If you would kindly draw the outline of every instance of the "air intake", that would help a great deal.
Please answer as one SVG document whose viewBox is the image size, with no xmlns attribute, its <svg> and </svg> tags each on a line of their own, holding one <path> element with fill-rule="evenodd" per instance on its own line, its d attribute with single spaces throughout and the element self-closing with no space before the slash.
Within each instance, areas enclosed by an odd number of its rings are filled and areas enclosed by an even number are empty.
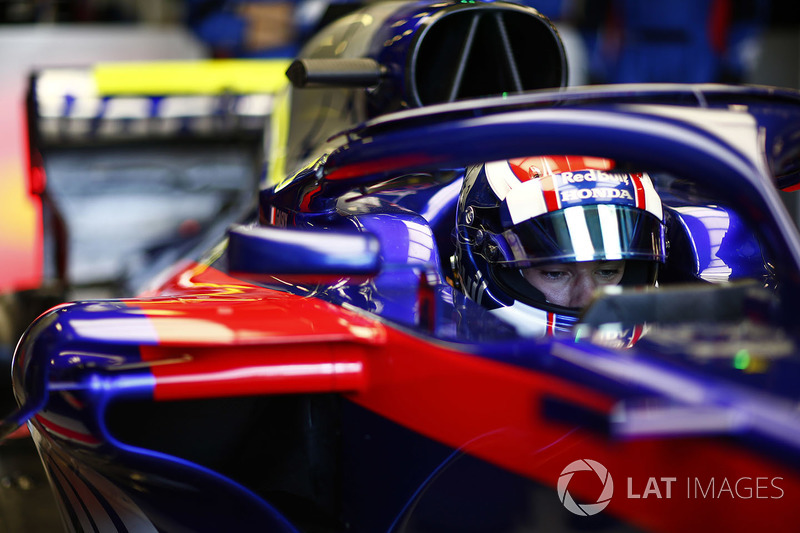
<svg viewBox="0 0 800 533">
<path fill-rule="evenodd" d="M 562 43 L 554 27 L 532 9 L 506 4 L 475 5 L 465 4 L 444 10 L 420 33 L 410 55 L 408 92 L 415 106 L 421 106 L 483 96 L 492 96 L 538 89 L 564 87 L 567 77 L 567 65 Z"/>
</svg>

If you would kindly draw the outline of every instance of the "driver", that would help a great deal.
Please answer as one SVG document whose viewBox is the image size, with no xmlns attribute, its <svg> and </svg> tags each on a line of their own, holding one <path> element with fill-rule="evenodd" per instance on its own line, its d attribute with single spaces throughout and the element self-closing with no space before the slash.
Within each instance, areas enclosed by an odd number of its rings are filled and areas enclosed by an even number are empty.
<svg viewBox="0 0 800 533">
<path fill-rule="evenodd" d="M 655 285 L 659 264 L 665 261 L 665 229 L 662 203 L 647 174 L 612 172 L 611 161 L 580 157 L 530 157 L 482 164 L 468 169 L 460 195 L 457 210 L 458 243 L 453 262 L 461 288 L 468 296 L 515 326 L 520 334 L 539 336 L 569 331 L 597 288 L 606 285 Z"/>
</svg>

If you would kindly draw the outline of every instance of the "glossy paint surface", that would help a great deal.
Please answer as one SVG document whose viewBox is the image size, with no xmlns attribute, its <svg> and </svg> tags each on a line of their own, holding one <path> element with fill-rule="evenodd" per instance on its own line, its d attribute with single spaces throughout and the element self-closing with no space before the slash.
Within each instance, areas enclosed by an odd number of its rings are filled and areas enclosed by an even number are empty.
<svg viewBox="0 0 800 533">
<path fill-rule="evenodd" d="M 138 298 L 67 303 L 40 317 L 19 345 L 13 375 L 20 410 L 1 427 L 7 433 L 28 422 L 70 524 L 77 529 L 220 531 L 253 527 L 277 531 L 446 531 L 475 525 L 490 531 L 532 530 L 554 524 L 581 529 L 653 531 L 795 529 L 800 480 L 800 426 L 797 422 L 798 332 L 793 316 L 800 288 L 800 241 L 777 196 L 758 132 L 767 123 L 782 131 L 798 117 L 798 95 L 699 87 L 686 88 L 590 89 L 460 103 L 401 113 L 357 126 L 338 138 L 296 144 L 289 152 L 305 170 L 261 191 L 258 224 L 306 231 L 323 239 L 328 232 L 359 232 L 378 244 L 379 272 L 358 280 L 339 269 L 336 279 L 249 278 L 250 273 L 268 273 L 261 241 L 236 258 L 224 238 L 202 256 L 186 256 Z M 710 235 L 716 238 L 693 248 L 691 275 L 708 274 L 715 257 L 746 278 L 754 275 L 740 246 L 757 242 L 781 283 L 773 293 L 708 286 L 694 301 L 724 302 L 732 292 L 742 311 L 730 322 L 701 319 L 632 326 L 622 333 L 579 328 L 574 336 L 527 337 L 456 289 L 452 284 L 453 223 L 465 167 L 482 161 L 554 154 L 605 157 L 694 178 L 697 189 L 675 187 L 672 211 L 689 246 Z M 573 463 L 601 464 L 614 483 L 613 497 L 597 516 L 574 516 L 564 506 L 567 482 L 572 500 L 591 505 L 601 492 L 597 484 L 572 482 Z M 718 192 L 715 201 L 736 206 L 746 228 L 727 216 L 726 225 L 709 219 L 726 211 L 706 202 L 701 210 L 688 210 L 706 187 Z M 314 248 L 312 239 L 294 250 L 317 253 L 302 274 L 329 276 L 321 267 L 336 253 Z M 405 10 L 377 33 L 395 35 L 400 44 L 417 24 Z M 355 95 L 335 93 L 336 125 L 359 116 Z M 376 29 L 364 18 L 350 22 L 356 44 L 366 51 Z M 688 295 L 663 288 L 660 302 L 688 316 Z M 736 102 L 753 104 L 746 116 L 716 113 Z M 320 125 L 328 110 L 302 124 L 301 132 Z M 740 256 L 723 251 L 722 238 L 730 235 Z M 765 111 L 772 105 L 784 112 L 782 119 Z M 610 304 L 628 302 L 611 293 Z M 304 102 L 331 97 L 320 92 Z"/>
<path fill-rule="evenodd" d="M 705 385 L 640 355 L 628 376 L 652 376 L 650 381 L 642 380 L 632 389 L 618 381 L 623 374 L 597 372 L 600 364 L 625 365 L 630 356 L 597 352 L 583 360 L 582 351 L 563 343 L 520 342 L 494 346 L 440 344 L 384 326 L 321 301 L 246 285 L 213 269 L 196 266 L 175 277 L 162 296 L 110 308 L 97 304 L 54 323 L 72 331 L 62 342 L 61 356 L 51 367 L 48 408 L 35 417 L 32 427 L 50 453 L 49 468 L 60 471 L 61 487 L 76 487 L 70 468 L 57 460 L 60 448 L 93 450 L 143 474 L 153 470 L 167 476 L 172 468 L 196 470 L 191 464 L 119 443 L 100 424 L 104 407 L 113 398 L 151 397 L 156 401 L 275 393 L 344 392 L 350 400 L 409 431 L 546 486 L 573 457 L 592 456 L 616 474 L 636 479 L 660 475 L 690 480 L 750 477 L 780 478 L 779 487 L 788 494 L 800 489 L 800 478 L 783 464 L 755 455 L 749 447 L 698 436 L 622 441 L 609 437 L 611 411 L 621 398 L 648 390 L 682 397 Z M 668 502 L 660 500 L 613 501 L 608 512 L 656 532 L 698 525 L 697 515 L 739 531 L 766 519 L 754 516 L 753 509 L 766 509 L 777 525 L 790 516 L 789 502 L 755 501 L 752 506 L 732 505 L 726 500 L 693 500 L 687 497 Z M 59 379 L 92 362 L 99 365 L 78 384 Z M 123 341 L 130 349 L 115 349 L 116 356 L 91 356 Z M 199 483 L 211 483 L 216 492 L 230 482 L 213 476 Z M 112 497 L 108 505 L 129 520 Z M 91 322 L 105 327 L 87 327 L 86 316 L 97 315 Z M 97 481 L 78 478 L 95 490 Z M 273 320 L 262 321 L 265 311 Z M 131 497 L 126 489 L 119 497 Z"/>
</svg>

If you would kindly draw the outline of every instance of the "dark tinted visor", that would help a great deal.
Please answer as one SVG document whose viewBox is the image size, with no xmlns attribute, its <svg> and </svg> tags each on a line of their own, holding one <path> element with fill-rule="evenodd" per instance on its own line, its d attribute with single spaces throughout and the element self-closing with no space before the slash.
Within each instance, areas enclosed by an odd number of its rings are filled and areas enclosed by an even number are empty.
<svg viewBox="0 0 800 533">
<path fill-rule="evenodd" d="M 509 266 L 525 267 L 538 264 L 585 261 L 634 259 L 664 262 L 665 258 L 665 227 L 657 217 L 646 211 L 630 207 L 609 204 L 571 207 L 539 216 L 514 226 L 502 234 L 508 247 L 509 260 L 504 262 Z"/>
</svg>

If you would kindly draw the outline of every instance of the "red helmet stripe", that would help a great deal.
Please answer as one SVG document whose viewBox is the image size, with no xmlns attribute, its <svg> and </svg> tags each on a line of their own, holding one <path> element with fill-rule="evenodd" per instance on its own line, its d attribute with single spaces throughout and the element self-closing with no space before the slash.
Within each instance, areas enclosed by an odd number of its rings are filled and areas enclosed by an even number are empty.
<svg viewBox="0 0 800 533">
<path fill-rule="evenodd" d="M 517 164 L 516 165 L 513 161 L 509 161 L 509 165 L 514 175 L 518 178 L 520 182 L 528 181 L 531 177 L 526 169 L 524 169 L 521 165 Z"/>
<path fill-rule="evenodd" d="M 646 208 L 646 195 L 644 186 L 642 182 L 642 173 L 635 173 L 630 175 L 635 187 L 636 196 L 635 200 L 636 202 L 636 207 L 645 210 Z"/>
<path fill-rule="evenodd" d="M 561 204 L 557 189 L 552 175 L 549 175 L 541 179 L 541 186 L 545 201 L 545 203 L 548 212 L 555 211 L 561 208 Z"/>
</svg>

